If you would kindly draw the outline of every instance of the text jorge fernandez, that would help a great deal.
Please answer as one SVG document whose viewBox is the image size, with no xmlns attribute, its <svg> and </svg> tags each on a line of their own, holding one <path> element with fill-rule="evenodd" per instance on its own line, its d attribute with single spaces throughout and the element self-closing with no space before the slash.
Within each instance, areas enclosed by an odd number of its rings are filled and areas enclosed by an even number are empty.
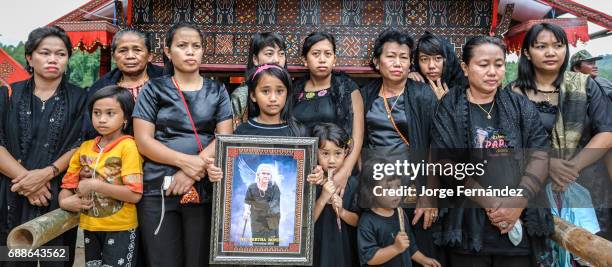
<svg viewBox="0 0 612 267">
<path fill-rule="evenodd" d="M 452 176 L 458 180 L 462 180 L 466 177 L 473 176 L 482 176 L 485 172 L 484 167 L 487 162 L 477 163 L 458 163 L 454 164 L 448 163 L 426 163 L 424 160 L 419 163 L 412 163 L 405 160 L 404 161 L 396 160 L 396 163 L 378 163 L 374 164 L 373 173 L 372 178 L 377 181 L 381 180 L 386 176 L 402 176 L 409 177 L 411 181 L 416 179 L 417 175 L 426 176 Z M 416 196 L 427 196 L 443 198 L 456 196 L 477 197 L 483 196 L 496 197 L 510 197 L 523 196 L 523 189 L 519 188 L 511 188 L 507 186 L 503 188 L 493 188 L 490 186 L 483 188 L 467 188 L 462 185 L 458 185 L 456 189 L 448 188 L 429 188 L 422 186 L 418 195 L 416 188 L 404 185 L 397 188 L 386 188 L 381 185 L 375 185 L 372 192 L 374 196 L 400 196 L 402 197 L 407 196 L 411 197 Z"/>
</svg>

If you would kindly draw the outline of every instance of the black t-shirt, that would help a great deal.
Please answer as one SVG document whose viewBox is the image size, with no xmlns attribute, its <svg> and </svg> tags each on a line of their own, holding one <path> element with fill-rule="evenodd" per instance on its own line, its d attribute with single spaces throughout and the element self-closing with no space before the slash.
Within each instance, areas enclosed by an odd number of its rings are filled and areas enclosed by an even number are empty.
<svg viewBox="0 0 612 267">
<path fill-rule="evenodd" d="M 487 119 L 487 114 L 476 104 L 470 103 L 470 117 L 472 128 L 472 146 L 473 148 L 472 153 L 476 162 L 482 162 L 486 161 L 484 175 L 474 178 L 484 187 L 491 186 L 494 188 L 501 188 L 508 186 L 511 188 L 516 188 L 520 181 L 520 177 L 511 155 L 510 146 L 506 135 L 503 130 L 499 126 L 499 118 L 497 108 L 493 107 L 491 114 L 491 119 Z M 487 221 L 484 225 L 482 237 L 483 237 L 482 250 L 477 254 L 514 255 L 526 255 L 530 253 L 529 246 L 527 242 L 527 232 L 523 231 L 523 238 L 521 242 L 518 246 L 514 246 L 510 241 L 507 234 L 501 235 L 499 229 L 487 220 L 489 218 L 482 218 Z M 480 105 L 486 111 L 491 110 L 492 103 Z M 461 249 L 457 249 L 461 252 L 468 253 Z M 478 213 L 485 217 L 484 213 Z"/>
<path fill-rule="evenodd" d="M 198 144 L 184 104 L 177 89 L 174 85 L 170 76 L 163 76 L 148 81 L 142 88 L 132 115 L 135 118 L 142 119 L 155 125 L 154 138 L 169 148 L 182 153 L 193 155 L 199 154 Z M 231 119 L 232 113 L 230 99 L 224 85 L 216 81 L 205 79 L 202 88 L 196 91 L 182 91 L 188 105 L 199 136 L 204 148 L 213 140 L 217 123 Z M 144 190 L 143 195 L 159 195 L 163 176 L 172 175 L 179 170 L 175 167 L 158 163 L 145 158 L 143 169 Z"/>
<path fill-rule="evenodd" d="M 395 129 L 388 116 L 384 103 L 383 98 L 379 96 L 374 101 L 371 108 L 366 114 L 366 124 L 367 126 L 366 133 L 368 137 L 370 148 L 378 148 L 383 147 L 391 149 L 401 149 L 407 147 Z M 397 128 L 401 131 L 404 137 L 408 138 L 408 119 L 406 116 L 404 99 L 404 95 L 387 98 L 387 101 Z"/>
<path fill-rule="evenodd" d="M 289 137 L 294 135 L 291 130 L 287 123 L 275 124 L 264 124 L 257 122 L 254 118 L 250 118 L 247 122 L 240 124 L 236 129 L 234 134 L 241 135 L 246 135 L 269 136 L 285 136 Z"/>
<path fill-rule="evenodd" d="M 366 210 L 361 214 L 357 231 L 358 249 L 360 261 L 362 266 L 370 266 L 366 263 L 372 259 L 378 250 L 391 245 L 395 242 L 395 237 L 400 230 L 399 220 L 396 209 L 391 217 L 387 217 L 381 216 L 370 210 Z M 405 230 L 408 234 L 410 242 L 409 248 L 401 254 L 393 258 L 387 262 L 378 266 L 393 267 L 412 267 L 411 258 L 418 250 L 416 243 L 416 238 L 410 224 L 410 220 L 405 212 L 404 217 Z"/>
</svg>

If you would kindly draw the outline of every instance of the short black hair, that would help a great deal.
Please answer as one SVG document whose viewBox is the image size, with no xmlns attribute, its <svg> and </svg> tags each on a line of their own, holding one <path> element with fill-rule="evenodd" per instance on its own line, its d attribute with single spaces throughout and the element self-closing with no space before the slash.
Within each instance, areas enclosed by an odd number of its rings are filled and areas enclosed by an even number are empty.
<svg viewBox="0 0 612 267">
<path fill-rule="evenodd" d="M 42 41 L 44 39 L 48 37 L 57 37 L 61 39 L 65 46 L 68 54 L 68 58 L 70 58 L 72 54 L 72 45 L 70 39 L 67 35 L 65 31 L 61 28 L 57 26 L 43 26 L 35 29 L 29 33 L 28 38 L 25 44 L 24 48 L 25 52 L 25 56 L 31 56 L 32 54 L 38 47 Z M 26 60 L 26 68 L 31 74 L 32 68 Z"/>
<path fill-rule="evenodd" d="M 312 137 L 319 137 L 319 149 L 324 145 L 325 141 L 329 141 L 333 143 L 340 148 L 345 149 L 349 148 L 350 138 L 346 131 L 337 125 L 333 123 L 320 123 L 315 126 L 312 131 Z"/>
<path fill-rule="evenodd" d="M 124 114 L 127 124 L 122 133 L 133 135 L 132 122 L 131 116 L 134 109 L 135 103 L 133 96 L 127 89 L 116 85 L 109 85 L 98 90 L 91 96 L 89 100 L 88 105 L 89 114 L 93 115 L 93 109 L 95 102 L 101 99 L 108 98 L 112 98 L 116 99 L 119 103 Z"/>
<path fill-rule="evenodd" d="M 566 54 L 563 63 L 553 84 L 557 88 L 559 88 L 564 78 L 564 74 L 569 64 L 569 48 L 567 35 L 561 27 L 557 25 L 549 23 L 541 23 L 535 25 L 528 30 L 522 44 L 518 65 L 518 73 L 517 78 L 514 84 L 516 87 L 520 88 L 523 93 L 526 93 L 526 90 L 532 90 L 537 93 L 537 86 L 535 82 L 535 68 L 532 62 L 526 57 L 525 52 L 536 43 L 538 35 L 543 31 L 551 31 L 557 40 L 566 46 Z"/>
<path fill-rule="evenodd" d="M 272 32 L 265 32 L 261 33 L 257 33 L 252 36 L 251 40 L 247 62 L 247 67 L 246 65 L 247 70 L 255 66 L 253 60 L 253 56 L 257 56 L 260 51 L 266 47 L 271 47 L 278 46 L 280 50 L 286 51 L 286 44 L 282 37 L 278 33 Z M 285 61 L 285 69 L 287 65 Z"/>
<path fill-rule="evenodd" d="M 308 35 L 304 41 L 302 48 L 301 55 L 304 57 L 306 57 L 311 48 L 317 43 L 324 40 L 328 40 L 332 45 L 333 51 L 335 55 L 336 51 L 336 46 L 335 37 L 332 35 L 326 32 L 313 32 Z"/>
<path fill-rule="evenodd" d="M 414 42 L 410 35 L 406 33 L 401 32 L 395 29 L 388 29 L 379 34 L 379 35 L 375 41 L 373 48 L 373 52 L 370 61 L 370 67 L 374 70 L 378 72 L 375 65 L 374 60 L 379 58 L 382 53 L 383 48 L 385 43 L 395 42 L 401 45 L 407 45 L 409 49 L 409 56 L 412 55 L 412 50 L 414 47 Z"/>
</svg>

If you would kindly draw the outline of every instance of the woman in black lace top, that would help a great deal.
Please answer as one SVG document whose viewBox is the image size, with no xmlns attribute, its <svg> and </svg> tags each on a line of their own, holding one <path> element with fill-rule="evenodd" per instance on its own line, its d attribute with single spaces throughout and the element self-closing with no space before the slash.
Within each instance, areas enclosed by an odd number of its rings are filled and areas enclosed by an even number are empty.
<svg viewBox="0 0 612 267">
<path fill-rule="evenodd" d="M 566 71 L 569 58 L 568 39 L 563 29 L 554 24 L 542 23 L 532 27 L 527 33 L 522 46 L 518 69 L 518 78 L 510 85 L 512 89 L 525 95 L 537 106 L 543 124 L 549 134 L 554 151 L 550 164 L 550 176 L 552 180 L 552 191 L 559 195 L 566 190 L 569 184 L 576 182 L 589 190 L 599 221 L 602 236 L 612 241 L 610 203 L 612 203 L 612 183 L 601 159 L 612 144 L 612 104 L 595 81 L 586 74 Z M 561 204 L 557 203 L 556 208 L 562 209 Z"/>
<path fill-rule="evenodd" d="M 335 174 L 339 187 L 344 188 L 359 158 L 363 141 L 363 101 L 357 85 L 349 76 L 341 72 L 333 71 L 336 61 L 336 46 L 335 39 L 331 34 L 322 32 L 313 32 L 305 39 L 302 50 L 302 58 L 309 71 L 304 77 L 294 83 L 294 101 L 293 114 L 297 121 L 305 125 L 309 134 L 315 125 L 326 122 L 335 123 L 351 135 L 351 151 L 347 157 L 346 162 Z"/>
<path fill-rule="evenodd" d="M 25 45 L 25 55 L 29 70 L 32 74 L 31 78 L 12 84 L 12 94 L 4 87 L 0 88 L 0 157 L 1 189 L 0 193 L 1 223 L 0 245 L 5 246 L 7 232 L 12 228 L 55 209 L 59 208 L 58 197 L 62 176 L 68 166 L 69 160 L 75 149 L 81 144 L 81 118 L 87 97 L 85 90 L 69 83 L 65 73 L 72 50 L 71 42 L 63 30 L 56 27 L 42 27 L 31 32 Z M 41 266 L 72 266 L 76 236 L 76 229 L 70 230 L 45 244 L 49 246 L 70 246 L 70 262 L 41 262 Z M 38 266 L 34 262 L 27 266 Z"/>
<path fill-rule="evenodd" d="M 542 196 L 541 192 L 548 168 L 548 157 L 546 151 L 549 145 L 546 133 L 539 119 L 536 108 L 522 95 L 500 88 L 505 72 L 505 47 L 499 39 L 486 36 L 474 36 L 464 45 L 462 67 L 469 81 L 467 87 L 451 89 L 438 106 L 432 131 L 432 153 L 438 161 L 450 161 L 456 163 L 484 163 L 484 172 L 465 178 L 441 175 L 440 183 L 443 188 L 450 188 L 458 192 L 459 186 L 467 188 L 518 188 L 524 192 L 522 196 L 505 196 L 500 194 L 485 197 L 479 196 L 457 195 L 448 200 L 448 212 L 440 212 L 440 223 L 433 226 L 436 244 L 447 246 L 452 266 L 552 266 L 552 258 L 548 244 L 548 235 L 552 234 L 553 226 L 549 208 L 527 208 L 528 203 L 540 203 Z"/>
</svg>

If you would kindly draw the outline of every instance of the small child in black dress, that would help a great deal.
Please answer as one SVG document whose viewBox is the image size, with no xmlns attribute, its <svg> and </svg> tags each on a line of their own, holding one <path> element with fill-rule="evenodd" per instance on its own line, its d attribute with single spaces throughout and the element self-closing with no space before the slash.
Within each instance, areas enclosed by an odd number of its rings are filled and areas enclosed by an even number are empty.
<svg viewBox="0 0 612 267">
<path fill-rule="evenodd" d="M 355 228 L 359 219 L 354 197 L 359 182 L 356 177 L 350 176 L 342 196 L 335 186 L 335 181 L 331 178 L 321 187 L 317 187 L 317 198 L 314 210 L 315 229 L 314 244 L 314 259 L 313 266 L 348 267 L 357 265 L 356 242 Z M 319 137 L 318 162 L 326 173 L 331 174 L 343 166 L 346 157 L 350 151 L 350 137 L 342 128 L 332 123 L 320 123 L 313 128 L 313 137 Z"/>
<path fill-rule="evenodd" d="M 371 186 L 366 186 L 362 187 L 362 196 L 372 198 L 371 201 L 363 201 L 359 203 L 370 203 L 370 209 L 361 214 L 357 230 L 358 249 L 361 266 L 412 267 L 411 259 L 423 266 L 430 267 L 441 267 L 440 263 L 434 259 L 426 256 L 417 249 L 414 233 L 411 228 L 409 218 L 399 206 L 401 200 L 401 196 L 374 196 L 373 188 L 377 186 L 381 187 L 376 190 L 377 194 L 384 191 L 380 189 L 398 189 L 401 185 L 401 181 L 399 176 L 385 176 L 383 179 L 373 182 Z M 371 175 L 363 178 L 371 181 L 376 159 L 365 164 L 361 175 Z M 377 162 L 384 162 L 384 160 L 380 160 Z"/>
</svg>

